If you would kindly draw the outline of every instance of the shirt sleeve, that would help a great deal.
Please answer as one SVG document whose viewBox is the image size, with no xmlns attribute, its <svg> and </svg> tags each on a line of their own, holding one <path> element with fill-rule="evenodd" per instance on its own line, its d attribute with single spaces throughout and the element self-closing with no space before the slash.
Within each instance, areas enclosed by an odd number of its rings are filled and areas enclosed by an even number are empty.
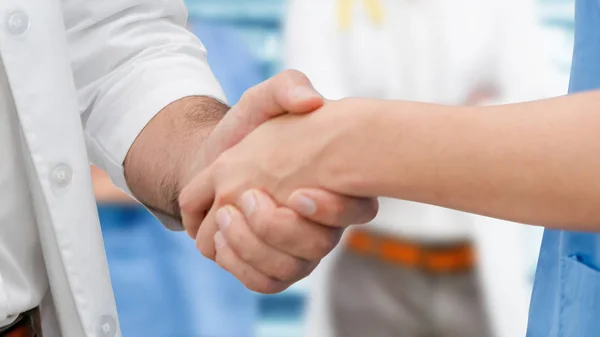
<svg viewBox="0 0 600 337">
<path fill-rule="evenodd" d="M 182 0 L 130 0 L 108 1 L 66 0 L 64 4 L 64 17 L 74 78 L 77 88 L 80 109 L 90 160 L 109 174 L 113 183 L 131 195 L 127 187 L 124 176 L 123 162 L 133 142 L 150 120 L 167 105 L 183 97 L 195 95 L 212 97 L 222 102 L 227 101 L 207 62 L 205 48 L 197 38 L 186 29 L 187 10 Z"/>
<path fill-rule="evenodd" d="M 183 97 L 194 95 L 209 96 L 225 103 L 225 97 L 206 60 L 206 50 L 199 40 L 185 28 L 187 12 L 182 0 L 146 0 L 92 1 L 66 1 L 65 20 L 74 77 L 78 92 L 79 106 L 92 162 L 109 173 L 115 184 L 122 188 L 126 188 L 123 175 L 123 162 L 132 143 L 146 125 L 162 108 Z"/>
</svg>

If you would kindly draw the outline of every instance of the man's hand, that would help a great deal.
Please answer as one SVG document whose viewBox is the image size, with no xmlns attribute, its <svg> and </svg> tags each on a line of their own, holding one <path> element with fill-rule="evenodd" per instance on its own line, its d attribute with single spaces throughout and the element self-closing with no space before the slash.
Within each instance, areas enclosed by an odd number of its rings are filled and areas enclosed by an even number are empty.
<svg viewBox="0 0 600 337">
<path fill-rule="evenodd" d="M 148 207 L 176 218 L 180 217 L 178 198 L 180 191 L 193 177 L 214 161 L 218 155 L 238 142 L 258 126 L 269 119 L 285 113 L 298 114 L 309 113 L 323 105 L 323 99 L 314 89 L 306 76 L 296 71 L 286 71 L 268 80 L 249 90 L 235 107 L 231 109 L 210 97 L 187 97 L 172 103 L 157 114 L 148 124 L 134 142 L 124 162 L 125 173 L 129 187 L 138 200 Z"/>
<path fill-rule="evenodd" d="M 207 169 L 198 175 L 185 187 L 180 196 L 180 202 L 184 224 L 189 234 L 196 233 L 197 246 L 201 252 L 235 275 L 250 289 L 266 293 L 279 292 L 310 273 L 322 258 L 336 246 L 344 226 L 365 223 L 373 219 L 377 212 L 377 202 L 373 199 L 345 197 L 329 192 L 327 180 L 340 162 L 326 163 L 327 155 L 341 142 L 347 142 L 360 133 L 363 123 L 354 100 L 335 101 L 329 102 L 321 109 L 304 116 L 286 115 L 264 123 L 237 145 L 224 153 Z M 281 205 L 288 205 L 302 212 L 303 216 Z M 308 186 L 315 189 L 305 189 L 292 195 L 292 191 Z M 318 219 L 323 226 L 309 220 Z M 204 219 L 203 214 L 209 209 L 209 213 Z"/>
<path fill-rule="evenodd" d="M 296 71 L 287 71 L 247 91 L 236 106 L 226 114 L 227 107 L 208 97 L 189 97 L 170 104 L 149 123 L 135 141 L 125 160 L 125 172 L 130 189 L 139 200 L 149 207 L 176 218 L 180 216 L 178 199 L 180 190 L 212 163 L 221 153 L 237 143 L 261 124 L 280 115 L 310 113 L 323 105 L 323 99 L 313 88 L 306 76 Z M 298 235 L 302 235 L 307 245 L 325 247 L 319 255 L 313 255 L 308 270 L 317 263 L 313 257 L 321 255 L 336 243 L 339 237 L 339 230 L 327 228 L 303 218 L 291 211 L 266 207 L 263 202 L 255 210 L 248 224 L 245 219 L 235 218 L 233 222 L 241 228 L 259 224 L 268 227 L 273 223 L 290 230 L 284 231 L 275 239 L 295 242 Z M 357 202 L 353 199 L 330 195 L 327 200 L 328 205 L 336 207 L 333 211 L 335 217 L 347 219 L 355 209 L 351 205 Z M 195 208 L 184 212 L 186 230 L 194 239 L 207 209 Z M 248 280 L 248 273 L 242 274 L 239 269 L 226 267 L 251 289 L 264 292 L 272 292 L 282 289 L 263 284 L 259 285 Z M 278 242 L 268 239 L 253 248 L 277 247 Z M 214 248 L 203 250 L 208 257 L 215 259 Z M 293 268 L 297 259 L 281 268 Z M 315 254 L 316 249 L 302 248 Z M 212 234 L 210 241 L 213 248 Z"/>
</svg>

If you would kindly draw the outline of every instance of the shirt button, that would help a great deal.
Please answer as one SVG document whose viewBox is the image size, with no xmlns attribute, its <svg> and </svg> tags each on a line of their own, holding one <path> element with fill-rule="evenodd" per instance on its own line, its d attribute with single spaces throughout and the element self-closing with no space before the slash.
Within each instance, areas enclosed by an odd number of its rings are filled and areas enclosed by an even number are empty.
<svg viewBox="0 0 600 337">
<path fill-rule="evenodd" d="M 58 164 L 52 171 L 52 183 L 54 187 L 61 190 L 67 188 L 71 184 L 73 177 L 73 171 L 68 165 L 64 164 Z"/>
<path fill-rule="evenodd" d="M 100 317 L 100 318 L 98 326 L 98 336 L 105 337 L 111 337 L 115 336 L 116 332 L 116 323 L 115 319 L 111 316 L 107 315 L 104 315 Z"/>
<path fill-rule="evenodd" d="M 29 27 L 29 19 L 26 13 L 20 11 L 16 11 L 9 14 L 7 21 L 7 28 L 9 33 L 13 35 L 21 35 L 26 32 Z"/>
</svg>

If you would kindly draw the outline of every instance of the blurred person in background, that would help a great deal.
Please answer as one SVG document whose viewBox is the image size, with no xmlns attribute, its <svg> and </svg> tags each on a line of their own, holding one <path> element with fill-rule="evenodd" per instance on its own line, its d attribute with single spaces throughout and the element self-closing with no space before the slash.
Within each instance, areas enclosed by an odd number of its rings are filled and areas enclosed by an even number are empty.
<svg viewBox="0 0 600 337">
<path fill-rule="evenodd" d="M 463 0 L 450 2 L 434 0 L 291 0 L 286 23 L 286 66 L 305 72 L 319 91 L 331 99 L 355 96 L 428 102 L 455 105 L 477 105 L 507 103 L 543 98 L 562 93 L 563 84 L 556 79 L 540 40 L 533 1 Z M 525 233 L 522 227 L 508 222 L 500 226 L 484 226 L 491 220 L 444 208 L 405 201 L 381 198 L 379 214 L 368 227 L 350 231 L 345 238 L 344 245 L 317 270 L 312 278 L 313 289 L 310 295 L 306 334 L 311 337 L 338 336 L 348 337 L 357 336 L 511 336 L 522 335 L 526 327 L 531 271 L 526 261 L 530 252 L 520 245 Z"/>
</svg>

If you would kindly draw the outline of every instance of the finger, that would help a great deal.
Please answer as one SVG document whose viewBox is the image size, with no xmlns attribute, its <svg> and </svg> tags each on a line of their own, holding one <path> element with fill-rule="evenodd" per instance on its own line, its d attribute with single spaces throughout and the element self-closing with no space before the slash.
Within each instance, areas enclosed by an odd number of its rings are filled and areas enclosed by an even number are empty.
<svg viewBox="0 0 600 337">
<path fill-rule="evenodd" d="M 207 212 L 212 205 L 215 197 L 215 189 L 212 180 L 212 172 L 209 168 L 202 171 L 185 186 L 181 192 L 178 199 L 183 226 L 190 237 L 196 238 L 198 230 L 205 217 Z M 211 239 L 212 242 L 212 234 Z"/>
<path fill-rule="evenodd" d="M 343 196 L 319 189 L 300 189 L 291 194 L 287 202 L 287 206 L 301 215 L 313 221 L 335 227 L 342 227 L 357 224 L 361 224 L 369 222 L 377 215 L 378 209 L 378 202 L 376 198 L 359 198 Z"/>
<path fill-rule="evenodd" d="M 274 279 L 273 279 L 261 273 L 240 259 L 231 249 L 227 244 L 223 236 L 220 232 L 217 232 L 214 237 L 215 246 L 217 247 L 216 262 L 219 266 L 226 270 L 243 283 L 248 289 L 259 293 L 268 294 L 274 294 L 283 291 L 291 285 Z"/>
<path fill-rule="evenodd" d="M 285 113 L 302 114 L 311 112 L 321 107 L 324 103 L 324 99 L 314 88 L 306 75 L 296 70 L 287 70 L 250 89 L 243 95 L 238 104 L 241 109 L 240 114 L 246 114 L 251 117 L 260 125 L 267 120 Z"/>
<path fill-rule="evenodd" d="M 323 226 L 306 219 L 295 212 L 285 207 L 278 207 L 270 196 L 260 190 L 252 190 L 244 193 L 237 204 L 244 214 L 248 224 L 252 231 L 260 240 L 281 251 L 296 257 L 311 261 L 319 261 L 333 250 L 340 240 L 343 229 Z"/>
<path fill-rule="evenodd" d="M 295 282 L 307 276 L 318 263 L 296 258 L 277 250 L 263 242 L 252 232 L 241 212 L 234 207 L 230 206 L 225 206 L 217 211 L 216 218 L 219 228 L 219 232 L 222 233 L 227 244 L 240 259 L 262 273 L 268 276 L 284 282 Z"/>
<path fill-rule="evenodd" d="M 324 103 L 322 96 L 316 92 L 309 80 L 305 75 L 297 71 L 290 70 L 282 73 L 246 91 L 240 100 L 225 116 L 212 132 L 215 136 L 209 138 L 207 144 L 207 160 L 211 163 L 219 154 L 237 144 L 247 135 L 259 126 L 270 119 L 286 113 L 302 114 L 311 112 L 321 107 Z"/>
<path fill-rule="evenodd" d="M 216 250 L 214 242 L 214 236 L 218 231 L 218 227 L 215 216 L 218 209 L 216 202 L 204 218 L 201 224 L 197 230 L 197 233 L 195 237 L 196 242 L 196 246 L 202 255 L 209 259 L 214 260 L 216 259 Z"/>
</svg>

